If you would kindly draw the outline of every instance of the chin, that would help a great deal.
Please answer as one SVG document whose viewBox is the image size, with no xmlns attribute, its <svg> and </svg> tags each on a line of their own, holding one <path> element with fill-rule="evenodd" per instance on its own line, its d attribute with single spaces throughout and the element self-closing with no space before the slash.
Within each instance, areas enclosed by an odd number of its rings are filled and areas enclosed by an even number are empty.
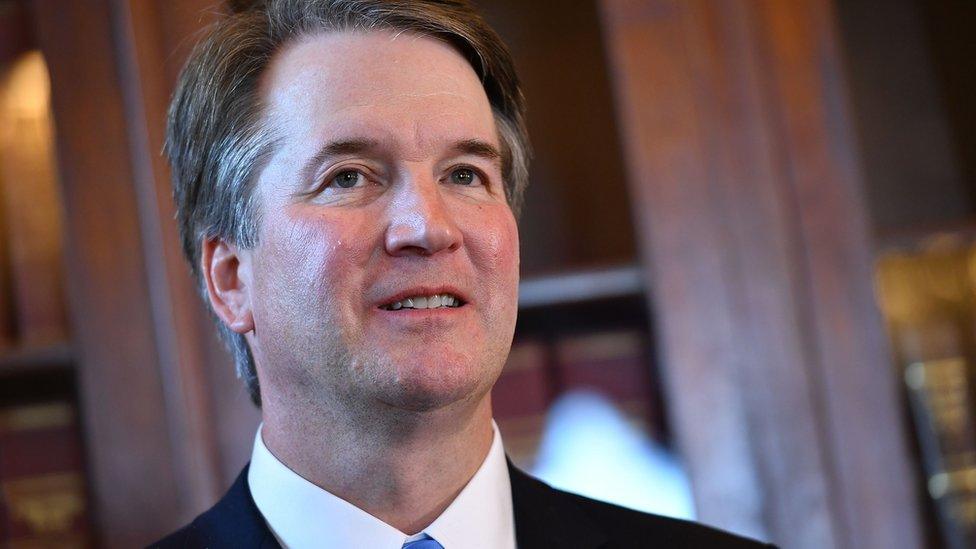
<svg viewBox="0 0 976 549">
<path fill-rule="evenodd" d="M 465 401 L 475 403 L 489 391 L 498 372 L 486 369 L 484 365 L 468 360 L 447 360 L 432 357 L 426 361 L 420 357 L 414 357 L 410 360 L 401 360 L 390 368 L 382 368 L 383 372 L 376 372 L 379 378 L 387 379 L 373 386 L 382 393 L 377 397 L 388 405 L 410 411 L 424 412 L 442 408 Z"/>
</svg>

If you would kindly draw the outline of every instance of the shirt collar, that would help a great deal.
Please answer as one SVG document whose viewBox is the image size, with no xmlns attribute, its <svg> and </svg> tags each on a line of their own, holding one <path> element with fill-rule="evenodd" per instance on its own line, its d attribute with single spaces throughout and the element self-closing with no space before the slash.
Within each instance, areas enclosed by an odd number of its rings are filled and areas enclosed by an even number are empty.
<svg viewBox="0 0 976 549">
<path fill-rule="evenodd" d="M 509 473 L 500 434 L 496 425 L 492 422 L 493 438 L 488 454 L 475 474 L 445 511 L 419 534 L 410 536 L 301 477 L 277 459 L 264 445 L 259 427 L 255 439 L 248 476 L 248 481 L 253 499 L 269 527 L 283 547 L 297 549 L 308 547 L 374 547 L 378 549 L 400 549 L 404 542 L 422 538 L 426 534 L 438 541 L 445 549 L 472 548 L 515 549 L 515 533 Z"/>
<path fill-rule="evenodd" d="M 484 462 L 469 482 L 444 512 L 424 531 L 447 549 L 464 548 L 480 549 L 515 548 L 515 532 L 509 472 L 500 434 L 496 424 L 492 420 L 493 440 Z"/>
</svg>

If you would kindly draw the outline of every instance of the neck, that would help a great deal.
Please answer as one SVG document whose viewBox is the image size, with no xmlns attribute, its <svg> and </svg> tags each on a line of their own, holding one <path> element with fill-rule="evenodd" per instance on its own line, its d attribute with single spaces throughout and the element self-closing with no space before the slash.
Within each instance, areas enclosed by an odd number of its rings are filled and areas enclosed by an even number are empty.
<svg viewBox="0 0 976 549">
<path fill-rule="evenodd" d="M 422 531 L 448 507 L 482 464 L 490 448 L 492 438 L 490 397 L 486 395 L 476 403 L 460 402 L 435 410 L 420 412 L 388 409 L 353 419 L 331 410 L 323 414 L 309 414 L 309 410 L 291 411 L 267 402 L 262 410 L 263 420 L 262 437 L 266 446 L 281 462 L 309 481 L 404 532 L 410 534 Z"/>
</svg>

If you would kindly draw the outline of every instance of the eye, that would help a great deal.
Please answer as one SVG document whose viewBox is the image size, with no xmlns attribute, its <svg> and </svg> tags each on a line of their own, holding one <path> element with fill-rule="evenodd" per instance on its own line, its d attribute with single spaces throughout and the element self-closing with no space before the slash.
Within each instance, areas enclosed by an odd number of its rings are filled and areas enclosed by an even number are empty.
<svg viewBox="0 0 976 549">
<path fill-rule="evenodd" d="M 451 182 L 458 185 L 469 186 L 480 183 L 480 178 L 478 174 L 475 170 L 468 168 L 457 168 L 451 172 L 450 177 Z"/>
<path fill-rule="evenodd" d="M 365 178 L 360 172 L 351 170 L 346 170 L 335 175 L 330 181 L 328 186 L 336 187 L 346 189 L 355 187 L 364 182 Z"/>
</svg>

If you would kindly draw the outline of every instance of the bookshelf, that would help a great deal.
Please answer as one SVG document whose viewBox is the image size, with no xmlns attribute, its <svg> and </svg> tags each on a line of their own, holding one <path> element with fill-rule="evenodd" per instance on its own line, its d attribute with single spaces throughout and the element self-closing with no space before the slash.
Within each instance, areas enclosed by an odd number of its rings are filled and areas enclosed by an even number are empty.
<svg viewBox="0 0 976 549">
<path fill-rule="evenodd" d="M 57 343 L 48 345 L 22 348 L 13 348 L 0 351 L 0 379 L 16 376 L 25 376 L 37 373 L 59 372 L 66 374 L 73 373 L 74 359 L 69 343 Z"/>
<path fill-rule="evenodd" d="M 668 423 L 657 361 L 642 268 L 633 263 L 573 269 L 524 277 L 520 283 L 518 319 L 511 356 L 493 392 L 495 418 L 504 437 L 507 452 L 515 464 L 564 489 L 640 509 L 689 518 L 690 496 L 659 496 L 656 491 L 639 488 L 644 475 L 655 478 L 654 483 L 673 482 L 687 493 L 686 478 L 647 460 L 646 449 L 654 448 L 662 455 L 673 456 L 675 451 Z M 593 474 L 605 479 L 601 484 L 567 472 L 579 466 L 581 458 L 591 465 L 603 462 Z M 619 445 L 628 451 L 610 452 L 586 458 L 594 444 L 601 447 Z M 641 464 L 648 469 L 622 467 L 622 463 Z"/>
<path fill-rule="evenodd" d="M 972 485 L 958 482 L 969 465 L 960 457 L 976 445 L 972 427 L 974 389 L 971 284 L 965 271 L 976 233 L 976 121 L 974 117 L 976 80 L 971 68 L 976 62 L 976 53 L 969 38 L 976 27 L 976 5 L 965 2 L 929 2 L 898 0 L 886 3 L 881 11 L 865 2 L 838 3 L 839 29 L 846 45 L 853 113 L 856 121 L 873 248 L 873 265 L 878 306 L 884 318 L 890 351 L 889 374 L 897 383 L 912 455 L 909 483 L 916 487 L 926 546 L 960 548 L 976 544 L 976 517 Z"/>
<path fill-rule="evenodd" d="M 911 419 L 911 437 L 915 454 L 916 483 L 924 501 L 928 542 L 932 546 L 955 548 L 971 547 L 976 540 L 976 489 L 970 480 L 976 470 L 976 358 L 973 328 L 976 324 L 976 281 L 972 267 L 976 258 L 976 226 L 970 221 L 923 227 L 888 234 L 878 240 L 876 268 L 876 285 L 879 306 L 883 314 L 892 351 L 891 372 L 900 383 L 905 407 Z"/>
<path fill-rule="evenodd" d="M 630 330 L 641 333 L 652 348 L 654 340 L 648 304 L 649 296 L 645 290 L 642 268 L 633 264 L 580 269 L 556 274 L 529 276 L 520 281 L 519 312 L 515 335 L 516 341 L 524 339 L 541 339 L 552 342 L 563 337 L 612 331 Z M 649 362 L 646 367 L 653 368 L 653 364 Z"/>
<path fill-rule="evenodd" d="M 568 304 L 619 298 L 633 297 L 638 298 L 644 296 L 642 272 L 639 266 L 632 264 L 571 271 L 557 274 L 532 276 L 522 279 L 519 286 L 519 310 L 525 311 Z"/>
<path fill-rule="evenodd" d="M 62 205 L 60 199 L 55 137 L 47 65 L 32 31 L 33 23 L 26 1 L 0 2 L 0 226 L 0 546 L 47 545 L 86 547 L 93 543 L 82 421 L 79 413 L 74 351 L 70 342 L 64 285 Z"/>
</svg>

